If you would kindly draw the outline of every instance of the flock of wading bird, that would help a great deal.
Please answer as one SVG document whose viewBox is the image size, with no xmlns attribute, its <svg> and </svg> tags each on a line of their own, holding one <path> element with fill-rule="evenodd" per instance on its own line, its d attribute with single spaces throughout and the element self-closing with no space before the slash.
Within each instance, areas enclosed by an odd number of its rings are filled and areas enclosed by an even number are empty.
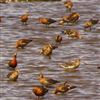
<svg viewBox="0 0 100 100">
<path fill-rule="evenodd" d="M 47 77 L 44 76 L 42 72 L 40 72 L 39 78 L 39 82 L 42 84 L 39 86 L 34 86 L 32 90 L 35 95 L 39 97 L 38 98 L 45 95 L 48 91 L 50 86 L 52 86 L 52 85 L 60 82 L 60 81 Z M 54 49 L 56 49 L 61 42 L 62 41 L 62 37 L 61 34 L 57 34 L 55 38 L 55 45 L 49 43 L 43 46 L 43 47 L 40 52 L 42 54 L 45 56 L 47 56 L 50 60 L 51 58 L 51 56 Z M 10 60 L 8 64 L 10 69 L 12 69 L 14 70 L 10 72 L 7 76 L 8 77 L 10 81 L 17 81 L 20 71 L 17 67 L 17 52 L 15 52 L 13 57 L 12 60 Z M 59 22 L 60 25 L 64 25 L 66 23 L 70 23 L 72 24 L 77 23 L 80 17 L 80 14 L 76 12 L 73 12 L 67 16 L 63 16 Z M 61 94 L 66 92 L 72 89 L 76 88 L 76 86 L 71 85 L 69 82 L 65 81 L 64 83 L 60 84 L 55 88 L 53 93 L 57 94 Z M 73 60 L 59 65 L 66 70 L 73 70 L 79 67 L 80 63 L 80 59 L 75 59 Z M 74 39 L 80 39 L 82 38 L 79 32 L 75 29 L 67 29 L 61 32 L 64 34 L 65 34 L 69 35 L 67 36 Z M 24 49 L 25 46 L 31 42 L 32 42 L 32 39 L 19 39 L 16 43 L 16 49 L 18 50 L 20 48 Z M 91 32 L 91 28 L 100 21 L 96 19 L 94 19 L 93 18 L 89 20 L 84 23 L 84 30 L 89 29 Z M 54 23 L 57 21 L 55 20 L 50 18 L 46 18 L 43 17 L 39 18 L 39 23 L 46 25 L 48 28 L 49 26 L 49 25 Z M 67 10 L 71 12 L 72 11 L 73 3 L 71 0 L 67 0 L 69 1 L 64 2 L 64 6 L 68 9 Z M 26 25 L 29 18 L 29 14 L 28 13 L 23 15 L 20 18 L 21 22 L 25 25 Z M 0 22 L 2 22 L 2 17 L 0 17 Z"/>
</svg>

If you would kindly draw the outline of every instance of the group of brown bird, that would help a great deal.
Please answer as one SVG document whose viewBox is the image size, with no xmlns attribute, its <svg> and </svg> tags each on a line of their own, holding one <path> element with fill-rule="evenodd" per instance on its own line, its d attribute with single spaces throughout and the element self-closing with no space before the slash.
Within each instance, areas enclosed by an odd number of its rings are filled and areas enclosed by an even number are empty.
<svg viewBox="0 0 100 100">
<path fill-rule="evenodd" d="M 34 86 L 33 88 L 33 92 L 36 96 L 40 97 L 45 95 L 48 91 L 49 86 L 52 86 L 54 84 L 59 83 L 59 81 L 48 77 L 45 77 L 42 72 L 41 72 L 39 76 L 39 81 L 41 84 L 41 86 Z M 13 81 L 17 81 L 20 71 L 17 67 L 17 54 L 16 52 L 13 56 L 12 60 L 10 60 L 8 64 L 10 66 L 8 67 L 14 70 L 10 72 L 7 76 L 9 79 L 9 80 Z M 63 16 L 59 22 L 60 25 L 64 25 L 66 23 L 73 23 L 71 24 L 77 23 L 80 17 L 80 14 L 76 12 L 74 12 L 72 13 L 67 16 Z M 71 85 L 69 82 L 66 81 L 61 84 L 57 86 L 56 87 L 54 91 L 55 94 L 64 93 L 70 90 L 75 88 L 76 86 Z M 79 67 L 80 63 L 80 59 L 74 59 L 76 60 L 69 61 L 62 64 L 60 64 L 58 65 L 66 70 L 73 70 Z M 51 56 L 54 49 L 58 48 L 58 45 L 54 45 L 49 43 L 45 45 L 44 45 L 40 52 L 42 54 L 48 57 L 49 57 L 50 60 L 51 58 Z M 67 34 L 69 38 L 70 37 L 74 39 L 81 39 L 81 36 L 79 32 L 75 29 L 67 29 L 62 31 L 63 34 Z M 22 48 L 22 49 L 28 44 L 33 41 L 31 40 L 33 39 L 18 39 L 20 40 L 16 41 L 16 49 Z M 43 18 L 45 17 L 41 18 L 43 17 L 39 18 L 39 22 L 42 24 L 46 25 L 47 27 L 51 24 L 56 22 L 56 20 L 49 18 Z M 98 23 L 100 21 L 95 19 L 90 19 L 90 20 L 85 22 L 84 25 L 84 27 L 85 29 L 90 28 L 91 31 L 91 27 Z M 70 0 L 66 0 L 68 1 L 64 2 L 64 6 L 70 11 L 72 10 L 73 6 L 73 2 Z M 29 14 L 28 13 L 23 15 L 20 18 L 21 22 L 25 25 L 26 25 L 29 18 Z M 59 33 L 57 36 L 56 34 L 55 41 L 56 43 L 60 44 L 62 40 L 62 37 Z M 0 17 L 0 22 L 2 22 L 2 17 Z"/>
</svg>

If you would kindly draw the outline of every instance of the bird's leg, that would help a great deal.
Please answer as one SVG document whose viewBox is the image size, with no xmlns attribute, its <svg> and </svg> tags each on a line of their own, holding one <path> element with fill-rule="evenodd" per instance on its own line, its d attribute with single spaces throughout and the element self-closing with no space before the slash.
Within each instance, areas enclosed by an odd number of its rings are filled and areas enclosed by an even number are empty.
<svg viewBox="0 0 100 100">
<path fill-rule="evenodd" d="M 23 25 L 27 25 L 27 22 L 23 22 Z"/>
<path fill-rule="evenodd" d="M 70 8 L 68 10 L 70 13 L 72 9 Z"/>
<path fill-rule="evenodd" d="M 46 24 L 46 28 L 49 28 L 50 27 L 49 24 Z"/>
<path fill-rule="evenodd" d="M 38 100 L 40 99 L 40 96 L 38 96 Z"/>
<path fill-rule="evenodd" d="M 51 59 L 51 55 L 49 55 L 48 58 Z"/>
<path fill-rule="evenodd" d="M 90 32 L 92 30 L 91 26 L 90 28 Z"/>
</svg>

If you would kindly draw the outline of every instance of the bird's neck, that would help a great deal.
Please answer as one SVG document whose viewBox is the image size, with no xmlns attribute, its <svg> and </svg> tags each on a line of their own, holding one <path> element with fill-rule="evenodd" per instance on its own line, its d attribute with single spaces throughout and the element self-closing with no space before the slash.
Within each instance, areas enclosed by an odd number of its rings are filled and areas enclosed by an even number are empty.
<svg viewBox="0 0 100 100">
<path fill-rule="evenodd" d="M 16 57 L 14 57 L 12 61 L 12 63 L 17 63 Z"/>
</svg>

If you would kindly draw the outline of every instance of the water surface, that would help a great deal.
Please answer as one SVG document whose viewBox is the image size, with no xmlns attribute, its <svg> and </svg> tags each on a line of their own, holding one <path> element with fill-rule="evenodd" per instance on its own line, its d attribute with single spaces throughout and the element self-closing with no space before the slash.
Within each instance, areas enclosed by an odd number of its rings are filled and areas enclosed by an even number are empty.
<svg viewBox="0 0 100 100">
<path fill-rule="evenodd" d="M 70 91 L 64 95 L 57 95 L 57 96 L 52 93 L 53 89 L 54 88 L 51 88 L 48 94 L 44 96 L 43 100 L 96 100 L 100 100 L 100 70 L 96 68 L 100 66 L 100 22 L 95 26 L 91 32 L 89 30 L 88 32 L 83 30 L 83 22 L 93 17 L 98 19 L 99 17 L 100 19 L 100 4 L 99 0 L 79 0 L 77 1 L 75 0 L 74 5 L 73 11 L 79 12 L 81 17 L 80 18 L 78 25 L 70 26 L 66 25 L 63 27 L 59 26 L 58 23 L 52 24 L 52 28 L 47 28 L 44 26 L 38 23 L 38 17 L 44 16 L 52 18 L 59 20 L 62 15 L 66 15 L 69 14 L 66 10 L 63 5 L 63 2 L 42 2 L 22 3 L 18 3 L 0 4 L 0 15 L 3 16 L 2 21 L 0 24 L 0 30 L 1 28 L 0 35 L 0 48 L 1 46 L 0 53 L 1 51 L 0 70 L 1 75 L 0 84 L 1 85 L 0 94 L 1 100 L 35 100 L 36 98 L 32 92 L 32 86 L 35 85 L 41 85 L 38 81 L 38 76 L 40 71 L 43 71 L 44 75 L 48 77 L 52 77 L 59 80 L 63 82 L 63 81 L 67 80 L 72 84 L 77 86 L 77 88 L 73 90 Z M 51 60 L 39 54 L 40 50 L 40 49 L 45 43 L 54 41 L 53 40 L 54 36 L 64 29 L 69 28 L 67 27 L 74 28 L 75 28 L 79 30 L 84 39 L 78 40 L 74 40 L 65 36 L 63 36 L 63 40 L 59 48 L 53 51 L 52 59 Z M 10 71 L 7 67 L 7 63 L 11 58 L 13 54 L 16 51 L 15 46 L 16 40 L 23 38 L 33 38 L 33 42 L 32 42 L 24 49 L 19 51 L 18 54 L 17 61 L 18 59 L 18 68 L 19 68 L 21 72 L 19 76 L 18 81 L 14 83 L 13 82 L 9 82 L 6 76 Z M 74 72 L 67 72 L 58 66 L 58 63 L 64 62 L 75 58 L 79 58 L 79 56 L 81 60 L 81 64 L 79 68 Z M 30 12 L 30 18 L 27 26 L 22 25 L 18 17 L 26 12 Z"/>
</svg>

